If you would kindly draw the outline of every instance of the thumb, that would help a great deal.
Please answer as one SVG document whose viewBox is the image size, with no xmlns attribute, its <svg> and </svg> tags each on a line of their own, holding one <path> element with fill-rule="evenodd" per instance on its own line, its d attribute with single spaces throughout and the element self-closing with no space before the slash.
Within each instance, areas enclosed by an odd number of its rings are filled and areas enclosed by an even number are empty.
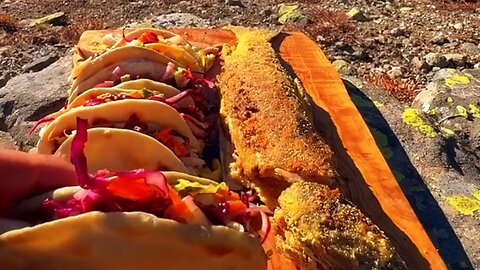
<svg viewBox="0 0 480 270">
<path fill-rule="evenodd" d="M 31 196 L 58 188 L 63 186 L 76 185 L 75 171 L 73 165 L 55 156 L 26 153 L 17 151 L 5 150 L 0 150 L 0 210 L 12 204 Z"/>
</svg>

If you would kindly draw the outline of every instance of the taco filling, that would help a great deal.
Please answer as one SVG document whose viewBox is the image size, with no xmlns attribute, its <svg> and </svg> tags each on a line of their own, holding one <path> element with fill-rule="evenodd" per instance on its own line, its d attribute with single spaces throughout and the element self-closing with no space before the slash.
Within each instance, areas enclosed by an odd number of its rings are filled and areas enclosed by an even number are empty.
<svg viewBox="0 0 480 270">
<path fill-rule="evenodd" d="M 42 204 L 42 216 L 40 222 L 44 222 L 82 214 L 93 211 L 112 212 L 123 212 L 140 211 L 152 214 L 158 217 L 175 220 L 181 223 L 206 226 L 215 225 L 225 225 L 261 238 L 262 243 L 271 228 L 267 214 L 272 214 L 265 208 L 253 203 L 254 199 L 253 194 L 247 192 L 238 194 L 230 190 L 225 183 L 218 183 L 204 184 L 184 179 L 178 179 L 176 185 L 169 185 L 166 176 L 161 171 L 146 171 L 142 169 L 126 172 L 112 172 L 104 169 L 91 176 L 87 170 L 87 159 L 83 151 L 87 140 L 86 121 L 79 119 L 77 131 L 72 142 L 71 161 L 77 173 L 77 181 L 80 188 L 70 199 L 64 200 L 46 199 Z"/>
</svg>

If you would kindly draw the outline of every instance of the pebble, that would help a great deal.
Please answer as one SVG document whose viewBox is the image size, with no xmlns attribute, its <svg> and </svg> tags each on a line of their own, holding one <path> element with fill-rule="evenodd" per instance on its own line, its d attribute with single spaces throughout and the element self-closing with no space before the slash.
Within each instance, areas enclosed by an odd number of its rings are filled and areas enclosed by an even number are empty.
<svg viewBox="0 0 480 270">
<path fill-rule="evenodd" d="M 442 45 L 449 42 L 448 38 L 442 34 L 441 34 L 439 35 L 438 35 L 431 39 L 431 43 L 438 45 Z"/>
<path fill-rule="evenodd" d="M 463 28 L 463 24 L 461 23 L 457 23 L 452 26 L 457 30 L 462 30 Z"/>
<path fill-rule="evenodd" d="M 405 35 L 405 28 L 401 27 L 397 27 L 390 30 L 390 34 L 395 37 L 397 37 Z"/>
<path fill-rule="evenodd" d="M 395 66 L 397 67 L 392 67 L 388 72 L 387 70 L 387 75 L 391 78 L 398 78 L 403 77 L 404 73 L 405 73 L 405 69 L 403 67 Z"/>
<path fill-rule="evenodd" d="M 453 68 L 460 67 L 466 66 L 465 65 L 467 61 L 467 57 L 465 55 L 456 53 L 452 53 L 454 54 L 445 54 L 444 56 L 449 66 Z"/>
<path fill-rule="evenodd" d="M 446 57 L 438 53 L 428 53 L 424 58 L 427 64 L 433 67 L 437 67 L 444 68 L 448 66 L 448 63 Z"/>
</svg>

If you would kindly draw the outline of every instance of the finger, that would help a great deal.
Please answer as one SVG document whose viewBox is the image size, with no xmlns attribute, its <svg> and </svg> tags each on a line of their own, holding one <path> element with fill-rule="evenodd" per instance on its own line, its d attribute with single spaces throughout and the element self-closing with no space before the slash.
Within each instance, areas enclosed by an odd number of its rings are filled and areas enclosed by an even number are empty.
<svg viewBox="0 0 480 270">
<path fill-rule="evenodd" d="M 56 188 L 76 184 L 74 167 L 69 163 L 57 157 L 48 155 L 32 154 L 16 151 L 4 150 L 0 150 L 0 209 L 33 195 L 51 190 Z"/>
</svg>

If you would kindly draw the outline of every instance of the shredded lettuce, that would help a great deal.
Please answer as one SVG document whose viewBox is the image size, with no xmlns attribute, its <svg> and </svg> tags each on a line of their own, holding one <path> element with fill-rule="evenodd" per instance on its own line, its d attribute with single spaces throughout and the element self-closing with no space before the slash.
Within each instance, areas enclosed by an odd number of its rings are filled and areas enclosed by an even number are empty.
<svg viewBox="0 0 480 270">
<path fill-rule="evenodd" d="M 188 180 L 182 179 L 178 179 L 178 183 L 174 186 L 175 190 L 180 193 L 187 193 L 193 196 L 197 195 L 198 194 L 208 194 L 206 193 L 215 194 L 221 192 L 219 191 L 228 192 L 228 187 L 225 182 L 224 182 L 217 184 L 209 184 L 207 185 L 196 182 L 192 182 Z"/>
</svg>

